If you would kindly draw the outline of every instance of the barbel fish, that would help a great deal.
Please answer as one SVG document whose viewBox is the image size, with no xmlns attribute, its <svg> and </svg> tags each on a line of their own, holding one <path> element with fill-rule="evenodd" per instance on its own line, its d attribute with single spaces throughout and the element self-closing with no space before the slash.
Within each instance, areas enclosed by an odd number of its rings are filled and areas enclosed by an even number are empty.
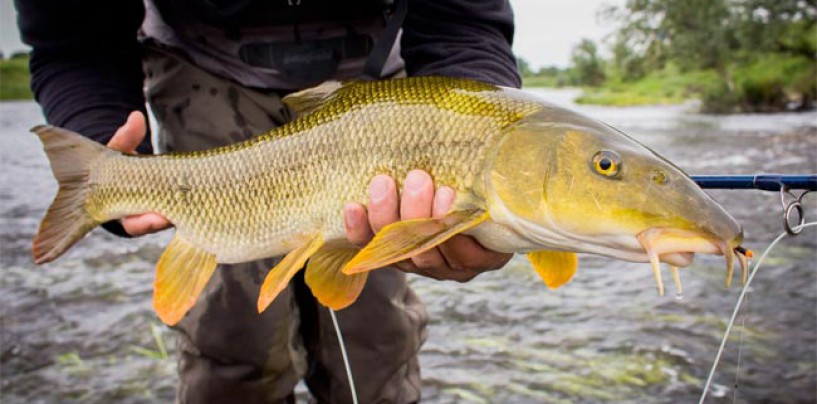
<svg viewBox="0 0 817 404">
<path fill-rule="evenodd" d="M 746 271 L 741 226 L 679 168 L 611 126 L 538 99 L 525 92 L 464 79 L 427 77 L 368 82 L 331 82 L 287 96 L 283 101 L 298 115 L 295 120 L 248 141 L 206 151 L 148 156 L 127 155 L 107 148 L 68 130 L 47 126 L 33 127 L 43 144 L 60 188 L 33 241 L 33 256 L 37 265 L 54 260 L 99 224 L 130 215 L 156 211 L 175 224 L 175 235 L 158 261 L 153 300 L 157 314 L 166 324 L 176 324 L 195 303 L 218 263 L 234 263 L 285 255 L 266 276 L 258 300 L 258 311 L 263 311 L 305 264 L 305 280 L 320 303 L 337 310 L 354 303 L 365 284 L 368 272 L 427 251 L 458 233 L 474 236 L 484 247 L 503 252 L 525 253 L 547 286 L 555 289 L 570 280 L 577 268 L 576 252 L 591 253 L 630 261 L 650 263 L 660 295 L 663 291 L 660 262 L 669 263 L 680 288 L 676 267 L 689 266 L 695 252 L 725 255 L 729 284 L 736 255 Z M 445 217 L 402 221 L 386 226 L 361 250 L 346 241 L 341 210 L 347 201 L 365 202 L 368 182 L 379 173 L 402 179 L 413 168 L 428 171 L 438 186 L 448 185 L 457 191 L 452 210 Z"/>
</svg>

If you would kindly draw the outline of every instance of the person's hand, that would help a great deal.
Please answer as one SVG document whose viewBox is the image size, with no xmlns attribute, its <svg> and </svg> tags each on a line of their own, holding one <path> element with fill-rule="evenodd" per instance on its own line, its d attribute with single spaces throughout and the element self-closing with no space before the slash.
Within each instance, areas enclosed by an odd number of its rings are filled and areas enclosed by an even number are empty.
<svg viewBox="0 0 817 404">
<path fill-rule="evenodd" d="M 142 141 L 146 135 L 146 123 L 144 115 L 140 111 L 135 111 L 130 113 L 125 124 L 118 129 L 106 146 L 112 149 L 131 154 L 134 154 L 137 147 Z M 165 229 L 171 227 L 171 223 L 167 219 L 160 215 L 155 213 L 147 213 L 143 214 L 128 216 L 121 219 L 121 223 L 126 232 L 132 236 L 138 236 L 157 232 Z"/>
<path fill-rule="evenodd" d="M 352 202 L 346 204 L 344 211 L 344 219 L 346 234 L 349 241 L 356 246 L 363 247 L 372 239 L 375 233 L 387 225 L 400 220 L 415 219 L 446 216 L 455 198 L 455 191 L 449 187 L 441 187 L 435 192 L 434 184 L 429 174 L 420 170 L 414 170 L 407 175 L 401 196 L 398 200 L 398 192 L 394 179 L 385 175 L 377 175 L 370 184 L 369 191 L 368 210 L 360 204 Z M 437 247 L 395 265 L 402 270 L 441 280 L 452 280 L 463 282 L 470 280 L 482 272 L 499 269 L 507 263 L 513 255 L 491 251 L 480 245 L 474 238 L 463 235 L 456 235 Z"/>
</svg>

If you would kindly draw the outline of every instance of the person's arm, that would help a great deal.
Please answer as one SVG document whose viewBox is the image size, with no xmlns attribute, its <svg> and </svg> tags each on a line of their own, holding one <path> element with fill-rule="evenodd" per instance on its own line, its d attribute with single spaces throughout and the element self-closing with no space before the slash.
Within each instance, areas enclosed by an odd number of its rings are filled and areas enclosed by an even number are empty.
<svg viewBox="0 0 817 404">
<path fill-rule="evenodd" d="M 520 88 L 521 81 L 511 46 L 514 30 L 513 12 L 507 0 L 409 0 L 408 12 L 404 22 L 401 43 L 401 52 L 406 64 L 408 76 L 425 76 L 434 75 L 469 78 L 504 86 Z"/>
<path fill-rule="evenodd" d="M 23 41 L 32 47 L 30 63 L 32 90 L 49 123 L 80 133 L 105 145 L 133 110 L 145 112 L 140 46 L 137 40 L 137 31 L 144 17 L 144 8 L 141 0 L 69 0 L 61 1 L 39 0 L 14 0 L 18 13 L 18 22 Z M 151 153 L 149 136 L 136 149 L 141 153 Z"/>
</svg>

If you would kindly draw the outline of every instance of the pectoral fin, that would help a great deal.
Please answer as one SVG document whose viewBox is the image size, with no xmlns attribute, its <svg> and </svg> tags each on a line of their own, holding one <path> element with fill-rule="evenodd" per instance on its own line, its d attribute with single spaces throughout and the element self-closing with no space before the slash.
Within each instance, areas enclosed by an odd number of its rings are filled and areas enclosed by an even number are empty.
<svg viewBox="0 0 817 404">
<path fill-rule="evenodd" d="M 526 254 L 528 258 L 539 275 L 549 289 L 556 289 L 569 281 L 575 273 L 577 268 L 577 258 L 576 253 L 555 251 L 537 251 Z"/>
<path fill-rule="evenodd" d="M 368 272 L 352 275 L 346 275 L 341 272 L 344 265 L 354 257 L 358 250 L 354 249 L 331 248 L 324 248 L 311 257 L 307 265 L 305 280 L 314 295 L 320 303 L 334 310 L 340 310 L 354 303 L 360 294 L 366 282 Z"/>
<path fill-rule="evenodd" d="M 217 266 L 216 256 L 192 245 L 177 234 L 167 247 L 158 262 L 156 276 L 154 283 L 154 293 L 153 302 L 156 313 L 163 322 L 169 325 L 173 325 L 179 322 L 194 304 Z"/>
<path fill-rule="evenodd" d="M 313 255 L 324 243 L 321 235 L 316 235 L 303 245 L 289 252 L 267 275 L 261 287 L 260 293 L 257 304 L 258 312 L 263 312 L 281 291 L 286 287 L 293 276 L 302 268 L 309 257 Z"/>
<path fill-rule="evenodd" d="M 343 273 L 348 275 L 360 273 L 379 268 L 406 259 L 435 247 L 457 234 L 467 230 L 481 223 L 489 218 L 489 213 L 479 210 L 454 211 L 440 219 L 421 219 L 396 222 L 384 227 L 365 248 L 358 253 L 343 269 Z"/>
</svg>

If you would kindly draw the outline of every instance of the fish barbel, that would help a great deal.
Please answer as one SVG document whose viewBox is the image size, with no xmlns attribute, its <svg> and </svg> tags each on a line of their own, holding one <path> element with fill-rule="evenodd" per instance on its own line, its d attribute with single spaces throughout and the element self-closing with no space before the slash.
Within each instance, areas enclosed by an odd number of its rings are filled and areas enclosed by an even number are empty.
<svg viewBox="0 0 817 404">
<path fill-rule="evenodd" d="M 119 153 L 69 131 L 51 126 L 35 126 L 60 187 L 32 245 L 37 265 L 54 260 L 96 226 L 107 221 L 145 212 L 157 212 L 175 224 L 175 235 L 158 262 L 154 291 L 154 309 L 166 324 L 176 324 L 193 305 L 218 263 L 234 263 L 285 255 L 265 278 L 257 304 L 263 311 L 306 263 L 305 281 L 322 304 L 337 310 L 355 302 L 370 271 L 419 254 L 460 233 L 471 235 L 489 249 L 526 254 L 548 287 L 555 288 L 570 280 L 577 268 L 576 252 L 592 253 L 637 262 L 650 262 L 660 293 L 664 294 L 659 262 L 670 263 L 678 286 L 676 267 L 689 266 L 695 252 L 725 255 L 730 281 L 735 255 L 745 267 L 741 226 L 677 167 L 614 128 L 516 90 L 464 79 L 427 77 L 368 82 L 329 83 L 287 96 L 284 101 L 296 114 L 298 119 L 246 142 L 200 152 L 137 156 Z M 367 185 L 377 173 L 402 178 L 413 168 L 428 171 L 437 186 L 448 185 L 457 191 L 453 207 L 446 217 L 397 222 L 382 229 L 361 251 L 345 240 L 342 209 L 348 201 L 367 202 Z"/>
</svg>

